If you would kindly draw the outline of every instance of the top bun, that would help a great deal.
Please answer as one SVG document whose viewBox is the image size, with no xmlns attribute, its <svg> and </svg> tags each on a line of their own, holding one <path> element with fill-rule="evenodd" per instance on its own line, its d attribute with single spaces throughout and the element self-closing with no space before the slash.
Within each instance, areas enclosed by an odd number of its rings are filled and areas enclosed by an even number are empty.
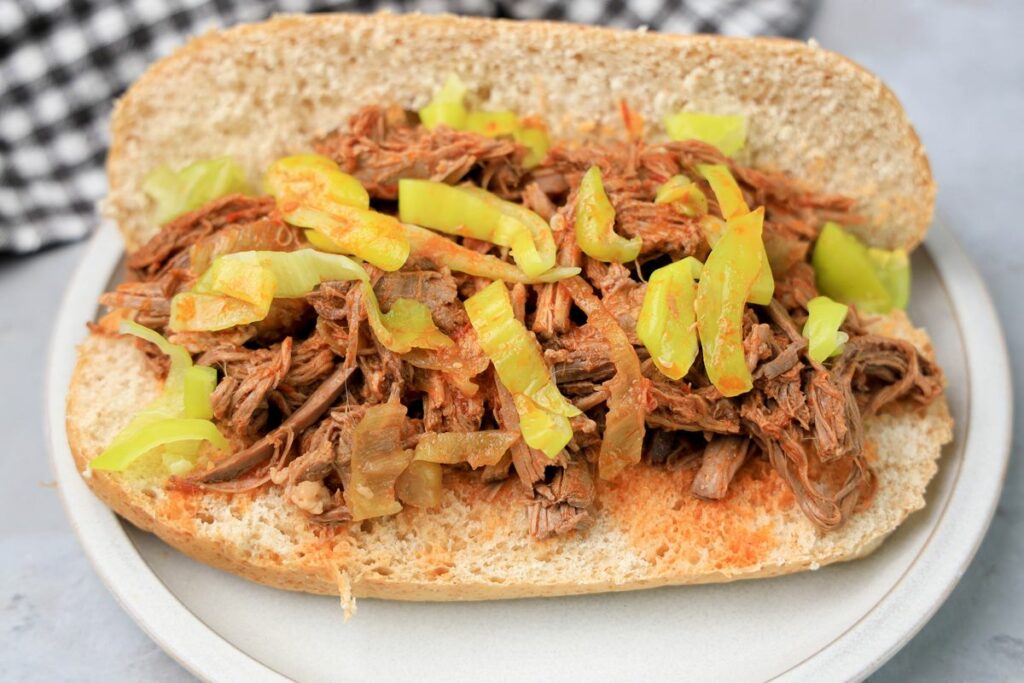
<svg viewBox="0 0 1024 683">
<path fill-rule="evenodd" d="M 309 149 L 312 139 L 345 124 L 347 116 L 363 105 L 397 103 L 412 109 L 423 106 L 451 72 L 466 82 L 475 106 L 543 116 L 555 138 L 579 138 L 619 125 L 619 100 L 644 117 L 651 140 L 663 137 L 662 116 L 683 109 L 748 117 L 748 145 L 736 157 L 745 164 L 782 171 L 807 182 L 813 189 L 853 196 L 866 223 L 850 227 L 873 246 L 912 248 L 921 241 L 933 214 L 935 187 L 924 150 L 896 97 L 872 74 L 845 58 L 811 44 L 787 40 L 668 35 L 541 22 L 521 22 L 445 16 L 337 14 L 283 17 L 203 35 L 151 67 L 117 104 L 112 121 L 112 141 L 108 160 L 109 192 L 103 213 L 120 227 L 129 249 L 137 248 L 158 230 L 140 185 L 148 172 L 161 163 L 177 167 L 200 158 L 231 155 L 256 179 L 276 157 Z"/>
</svg>

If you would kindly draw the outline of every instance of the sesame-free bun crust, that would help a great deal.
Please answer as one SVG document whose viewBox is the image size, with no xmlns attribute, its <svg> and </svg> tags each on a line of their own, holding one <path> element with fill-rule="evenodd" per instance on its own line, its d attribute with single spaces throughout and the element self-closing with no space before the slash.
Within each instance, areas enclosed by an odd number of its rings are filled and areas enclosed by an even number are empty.
<svg viewBox="0 0 1024 683">
<path fill-rule="evenodd" d="M 411 600 L 468 600 L 591 593 L 780 575 L 861 557 L 872 551 L 912 512 L 923 507 L 926 486 L 935 473 L 942 445 L 951 439 L 951 422 L 944 398 L 922 411 L 900 411 L 868 420 L 865 426 L 878 487 L 868 506 L 837 531 L 822 534 L 805 518 L 783 480 L 761 458 L 743 466 L 721 502 L 699 501 L 689 493 L 693 470 L 673 471 L 638 465 L 610 483 L 599 482 L 597 523 L 588 533 L 537 541 L 526 534 L 526 511 L 518 481 L 512 478 L 491 501 L 482 485 L 470 476 L 446 475 L 444 504 L 436 511 L 405 510 L 394 517 L 330 528 L 311 523 L 274 488 L 234 496 L 166 490 L 159 479 L 91 471 L 86 483 L 118 514 L 198 560 L 274 587 L 307 592 Z M 138 408 L 159 393 L 160 383 L 130 339 L 93 334 L 81 345 L 67 404 L 67 427 L 72 450 L 80 471 L 104 448 Z M 911 327 L 904 314 L 876 320 L 874 330 L 909 339 L 930 353 L 924 333 Z"/>
<path fill-rule="evenodd" d="M 348 115 L 364 105 L 394 102 L 414 109 L 423 106 L 451 72 L 462 77 L 476 106 L 542 115 L 558 139 L 598 134 L 610 127 L 620 130 L 619 99 L 644 117 L 652 140 L 663 134 L 662 116 L 681 109 L 748 116 L 748 143 L 738 159 L 752 166 L 782 170 L 821 189 L 858 198 L 866 222 L 854 228 L 868 243 L 885 248 L 912 247 L 921 241 L 932 216 L 935 188 L 923 148 L 897 99 L 875 76 L 843 57 L 810 44 L 787 40 L 667 35 L 540 22 L 518 22 L 441 16 L 349 15 L 285 16 L 202 36 L 151 67 L 118 103 L 113 116 L 105 212 L 120 227 L 131 250 L 156 232 L 141 185 L 147 171 L 165 162 L 175 168 L 200 158 L 230 154 L 245 166 L 255 182 L 275 157 L 308 149 L 312 138 L 344 125 Z"/>
<path fill-rule="evenodd" d="M 230 154 L 247 168 L 254 181 L 277 156 L 307 149 L 312 139 L 339 126 L 361 105 L 395 102 L 411 108 L 422 107 L 450 72 L 466 81 L 477 106 L 544 116 L 556 138 L 579 138 L 619 128 L 618 99 L 645 118 L 651 139 L 658 139 L 662 115 L 681 109 L 747 115 L 750 128 L 743 163 L 789 172 L 823 190 L 859 197 L 867 222 L 856 230 L 875 246 L 913 246 L 921 239 L 932 214 L 934 187 L 924 152 L 895 97 L 875 77 L 838 55 L 796 41 L 659 35 L 546 23 L 518 23 L 446 17 L 322 15 L 284 18 L 205 35 L 153 66 L 119 102 L 113 117 L 106 213 L 120 228 L 131 251 L 157 231 L 140 184 L 148 171 L 163 162 L 175 167 L 203 158 Z M 761 458 L 742 467 L 724 501 L 702 502 L 688 493 L 693 472 L 636 466 L 611 483 L 600 482 L 595 526 L 588 532 L 538 542 L 527 535 L 523 497 L 517 479 L 510 480 L 492 500 L 473 476 L 446 474 L 444 505 L 434 512 L 408 508 L 395 517 L 332 527 L 312 524 L 273 487 L 238 496 L 167 490 L 155 475 L 87 472 L 86 483 L 118 514 L 198 560 L 274 587 L 308 592 L 414 600 L 469 600 L 599 592 L 778 575 L 860 557 L 872 551 L 913 511 L 919 509 L 952 425 L 943 399 L 924 410 L 879 416 L 866 424 L 879 486 L 868 506 L 838 531 L 822 534 L 805 518 L 784 482 Z M 82 472 L 140 407 L 157 395 L 161 384 L 131 340 L 94 333 L 82 344 L 67 401 L 67 428 L 76 464 Z M 878 331 L 909 338 L 929 353 L 927 337 L 899 313 L 875 322 Z"/>
</svg>

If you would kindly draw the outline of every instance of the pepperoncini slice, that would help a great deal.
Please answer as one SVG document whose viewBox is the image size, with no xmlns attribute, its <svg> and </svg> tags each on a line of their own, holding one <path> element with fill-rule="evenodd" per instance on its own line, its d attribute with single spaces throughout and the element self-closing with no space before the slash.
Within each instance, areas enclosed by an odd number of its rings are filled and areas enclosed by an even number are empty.
<svg viewBox="0 0 1024 683">
<path fill-rule="evenodd" d="M 358 181 L 342 172 L 332 160 L 315 155 L 302 155 L 279 160 L 269 169 L 263 185 L 275 198 L 283 219 L 293 225 L 318 231 L 332 243 L 334 251 L 353 254 L 384 270 L 393 271 L 401 267 L 408 257 L 409 246 L 401 226 L 394 217 L 367 209 L 368 197 Z"/>
<path fill-rule="evenodd" d="M 650 277 L 637 321 L 636 329 L 637 335 L 650 353 L 653 361 L 662 374 L 674 380 L 680 379 L 687 373 L 696 357 L 698 349 L 695 307 L 696 281 L 700 276 L 702 264 L 694 257 L 687 257 L 679 261 L 655 270 Z"/>
<path fill-rule="evenodd" d="M 111 446 L 89 464 L 91 469 L 102 471 L 122 471 L 141 456 L 157 447 L 184 441 L 207 441 L 217 448 L 223 450 L 228 449 L 228 443 L 211 421 L 203 419 L 181 418 L 170 418 L 151 422 L 135 430 L 123 439 L 115 439 Z"/>
<path fill-rule="evenodd" d="M 868 248 L 868 255 L 874 263 L 876 273 L 889 294 L 893 308 L 905 309 L 909 302 L 911 274 L 908 255 L 904 249 L 886 250 L 875 248 Z"/>
<path fill-rule="evenodd" d="M 420 119 L 423 125 L 429 129 L 442 125 L 455 129 L 462 129 L 466 123 L 467 111 L 464 103 L 464 99 L 467 89 L 463 82 L 454 74 L 450 74 L 441 88 L 427 106 L 419 110 Z"/>
<path fill-rule="evenodd" d="M 184 347 L 170 343 L 167 339 L 155 331 L 131 320 L 123 320 L 119 326 L 119 333 L 124 334 L 129 334 L 154 344 L 158 349 L 169 357 L 170 366 L 165 383 L 165 393 L 177 395 L 184 390 L 185 376 L 188 370 L 193 366 L 190 354 Z"/>
<path fill-rule="evenodd" d="M 339 166 L 330 158 L 316 154 L 300 154 L 277 159 L 268 169 L 264 177 L 263 186 L 264 192 L 283 202 L 295 202 L 325 211 L 329 211 L 339 205 L 363 209 L 369 209 L 369 195 L 356 178 L 341 171 Z"/>
<path fill-rule="evenodd" d="M 217 257 L 206 272 L 199 279 L 191 291 L 177 294 L 172 300 L 169 328 L 174 331 L 214 331 L 259 321 L 266 317 L 274 298 L 296 298 L 306 295 L 322 282 L 330 280 L 368 280 L 366 273 L 360 265 L 343 255 L 323 253 L 308 248 L 292 252 L 256 251 L 235 253 Z"/>
<path fill-rule="evenodd" d="M 231 193 L 248 194 L 251 189 L 245 170 L 229 156 L 197 161 L 175 171 L 164 164 L 147 173 L 142 185 L 143 192 L 156 202 L 154 220 L 161 225 L 182 214 L 200 207 L 217 198 Z"/>
<path fill-rule="evenodd" d="M 615 211 L 603 187 L 601 172 L 597 166 L 592 166 L 583 176 L 578 190 L 575 214 L 575 229 L 577 241 L 582 251 L 593 258 L 606 262 L 626 263 L 635 260 L 639 254 L 642 242 L 639 236 L 628 239 L 614 233 Z"/>
<path fill-rule="evenodd" d="M 218 331 L 259 321 L 265 318 L 269 311 L 269 306 L 263 307 L 223 295 L 183 292 L 173 296 L 168 327 L 172 332 Z"/>
<path fill-rule="evenodd" d="M 444 433 L 430 432 L 423 434 L 417 443 L 415 451 L 415 460 L 444 464 L 452 464 L 467 463 L 473 468 L 497 464 L 512 445 L 518 441 L 519 435 L 512 432 L 497 430 L 486 430 L 473 432 L 448 432 Z"/>
<path fill-rule="evenodd" d="M 690 217 L 701 217 L 708 213 L 707 198 L 697 185 L 684 175 L 675 175 L 658 188 L 655 199 L 655 204 L 670 204 L 683 215 Z"/>
<path fill-rule="evenodd" d="M 413 451 L 401 449 L 402 426 L 406 418 L 406 407 L 396 401 L 389 402 L 369 407 L 353 431 L 350 480 L 343 493 L 354 521 L 395 514 L 403 507 L 396 499 L 396 483 L 413 458 Z"/>
<path fill-rule="evenodd" d="M 807 305 L 808 317 L 801 334 L 809 340 L 808 354 L 815 362 L 822 363 L 827 358 L 841 354 L 843 346 L 848 339 L 848 335 L 839 329 L 848 314 L 848 306 L 834 301 L 826 296 L 819 296 L 810 300 Z"/>
<path fill-rule="evenodd" d="M 722 164 L 700 164 L 696 168 L 710 184 L 718 202 L 724 218 L 728 221 L 750 212 L 739 185 L 727 167 Z M 762 268 L 751 292 L 749 302 L 760 305 L 769 305 L 774 293 L 774 278 L 763 242 L 761 248 L 763 253 Z M 714 242 L 708 241 L 714 247 Z"/>
<path fill-rule="evenodd" d="M 211 419 L 213 415 L 211 396 L 216 387 L 217 381 L 217 370 L 211 367 L 194 365 L 187 369 L 184 378 L 183 396 L 184 404 L 184 416 L 188 418 Z"/>
<path fill-rule="evenodd" d="M 330 253 L 335 253 L 339 254 L 343 252 L 341 248 L 324 235 L 312 229 L 307 229 L 303 231 L 306 239 L 313 248 L 319 251 Z"/>
<path fill-rule="evenodd" d="M 752 386 L 752 379 L 745 360 L 742 335 L 744 305 L 763 265 L 764 253 L 761 237 L 764 208 L 760 207 L 755 211 L 729 221 L 727 230 L 712 250 L 704 266 L 697 289 L 696 304 L 697 329 L 703 350 L 705 367 L 712 384 L 726 397 L 736 396 L 750 390 Z"/>
<path fill-rule="evenodd" d="M 524 167 L 528 169 L 538 165 L 544 158 L 550 145 L 546 130 L 542 124 L 530 118 L 521 119 L 513 111 L 469 111 L 465 105 L 466 87 L 456 75 L 451 74 L 441 89 L 427 106 L 419 111 L 421 123 L 430 130 L 439 125 L 444 125 L 457 130 L 468 130 L 488 137 L 509 136 L 528 150 L 523 162 Z"/>
<path fill-rule="evenodd" d="M 432 508 L 437 507 L 442 503 L 443 490 L 442 486 L 443 476 L 441 465 L 436 463 L 419 460 L 413 460 L 397 478 L 395 486 L 396 496 L 400 502 L 422 508 Z"/>
<path fill-rule="evenodd" d="M 159 447 L 163 448 L 163 463 L 172 473 L 179 474 L 191 468 L 198 453 L 200 442 L 206 440 L 219 449 L 226 449 L 228 444 L 208 418 L 213 415 L 209 397 L 216 385 L 216 371 L 212 368 L 194 366 L 186 348 L 169 343 L 162 335 L 132 321 L 122 321 L 119 332 L 141 338 L 154 344 L 170 357 L 170 368 L 161 394 L 135 415 L 125 428 L 118 433 L 107 448 L 89 463 L 91 469 L 109 471 L 123 471 L 145 454 Z"/>
<path fill-rule="evenodd" d="M 723 217 L 727 220 L 737 217 L 750 211 L 739 186 L 728 167 L 723 164 L 698 164 L 696 168 L 709 183 L 721 210 Z"/>
<path fill-rule="evenodd" d="M 513 111 L 471 111 L 466 116 L 464 126 L 466 130 L 479 133 L 488 137 L 496 137 L 502 135 L 513 135 L 519 127 L 519 118 Z"/>
<path fill-rule="evenodd" d="M 853 235 L 847 232 L 834 222 L 828 222 L 822 230 L 814 247 L 812 257 L 817 287 L 820 293 L 840 302 L 855 305 L 862 311 L 885 314 L 895 306 L 905 305 L 908 298 L 910 273 L 906 254 L 903 250 L 887 251 L 878 249 L 870 250 Z"/>
<path fill-rule="evenodd" d="M 399 183 L 399 213 L 402 221 L 457 235 L 470 237 L 510 248 L 513 258 L 521 270 L 532 278 L 550 270 L 555 264 L 556 249 L 550 228 L 542 218 L 524 207 L 501 199 L 484 190 L 469 186 L 454 186 L 427 180 L 401 179 Z"/>
<path fill-rule="evenodd" d="M 523 166 L 528 169 L 535 167 L 543 161 L 550 146 L 550 140 L 546 129 L 542 126 L 523 122 L 513 133 L 513 138 L 520 144 L 527 148 L 527 154 L 524 158 Z"/>
<path fill-rule="evenodd" d="M 566 445 L 571 439 L 573 434 L 570 422 L 565 416 L 553 413 L 542 408 L 528 397 L 521 394 L 514 394 L 513 399 L 520 421 L 520 429 L 524 440 L 530 447 L 541 451 L 551 458 L 555 457 Z"/>
<path fill-rule="evenodd" d="M 531 277 L 512 264 L 490 255 L 480 253 L 467 248 L 432 231 L 405 223 L 404 228 L 412 249 L 411 253 L 454 271 L 491 279 L 514 283 L 533 284 L 556 282 L 573 276 L 581 272 L 579 267 L 555 266 L 535 277 Z"/>
<path fill-rule="evenodd" d="M 373 288 L 367 281 L 363 283 L 363 296 L 365 297 L 368 322 L 376 337 L 385 348 L 397 354 L 407 353 L 413 348 L 435 349 L 453 345 L 453 341 L 438 329 L 433 322 L 430 310 L 423 304 L 412 299 L 400 298 L 395 301 L 387 313 L 382 313 Z"/>
<path fill-rule="evenodd" d="M 694 112 L 680 112 L 665 116 L 664 124 L 669 137 L 674 140 L 696 139 L 715 146 L 726 156 L 731 156 L 743 148 L 746 142 L 747 126 L 746 118 L 741 115 L 718 115 Z"/>
<path fill-rule="evenodd" d="M 543 358 L 541 348 L 535 339 L 515 316 L 507 289 L 502 282 L 494 282 L 467 300 L 465 307 L 481 348 L 493 364 L 501 382 L 513 395 L 520 418 L 523 436 L 527 443 L 553 457 L 566 445 L 572 434 L 567 418 L 579 415 L 580 411 L 561 395 Z"/>
</svg>

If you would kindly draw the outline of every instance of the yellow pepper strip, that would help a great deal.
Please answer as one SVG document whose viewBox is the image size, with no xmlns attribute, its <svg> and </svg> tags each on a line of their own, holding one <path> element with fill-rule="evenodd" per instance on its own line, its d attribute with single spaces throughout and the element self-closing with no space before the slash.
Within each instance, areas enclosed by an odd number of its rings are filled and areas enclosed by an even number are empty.
<svg viewBox="0 0 1024 683">
<path fill-rule="evenodd" d="M 709 183 L 717 199 L 724 218 L 728 221 L 750 212 L 740 188 L 728 168 L 721 164 L 700 164 L 697 169 Z M 771 302 L 774 292 L 774 279 L 763 243 L 761 249 L 764 253 L 762 261 L 763 265 L 750 295 L 750 302 L 759 305 L 767 305 Z M 709 244 L 715 245 L 709 240 Z"/>
<path fill-rule="evenodd" d="M 386 271 L 397 271 L 407 260 L 410 248 L 400 224 L 394 217 L 374 211 L 339 205 L 329 212 L 300 205 L 283 204 L 279 202 L 282 218 L 288 223 L 304 228 L 310 228 L 320 233 L 332 243 L 335 251 L 354 255 Z"/>
<path fill-rule="evenodd" d="M 605 384 L 609 391 L 608 408 L 598 459 L 599 476 L 605 480 L 615 478 L 626 466 L 638 463 L 641 459 L 645 428 L 645 420 L 649 381 L 642 374 L 639 358 L 623 328 L 583 279 L 575 276 L 561 284 L 568 292 L 577 306 L 586 314 L 588 324 L 596 328 L 606 342 L 609 357 L 615 368 L 615 376 Z"/>
<path fill-rule="evenodd" d="M 274 196 L 283 219 L 290 224 L 318 231 L 329 240 L 338 252 L 353 254 L 385 270 L 394 271 L 401 267 L 408 257 L 409 247 L 400 224 L 394 217 L 367 209 L 370 201 L 365 190 L 355 178 L 342 172 L 335 162 L 319 155 L 305 154 L 279 159 L 269 168 L 264 180 L 265 191 Z"/>
<path fill-rule="evenodd" d="M 473 111 L 466 115 L 464 129 L 479 133 L 487 137 L 495 137 L 503 135 L 513 135 L 519 127 L 519 118 L 513 111 L 495 111 L 491 112 L 479 111 Z"/>
<path fill-rule="evenodd" d="M 764 261 L 761 234 L 764 208 L 760 207 L 753 212 L 729 221 L 729 228 L 712 250 L 704 266 L 697 291 L 696 312 L 699 337 L 703 350 L 705 367 L 712 384 L 726 397 L 736 396 L 750 390 L 753 382 L 744 357 L 742 320 L 744 307 Z"/>
<path fill-rule="evenodd" d="M 395 487 L 397 497 L 402 503 L 421 508 L 434 508 L 441 505 L 443 492 L 442 486 L 443 476 L 441 465 L 436 463 L 419 460 L 413 460 L 397 479 Z"/>
<path fill-rule="evenodd" d="M 340 254 L 326 254 L 308 248 L 292 252 L 256 251 L 235 253 L 217 257 L 190 292 L 179 293 L 172 299 L 169 328 L 175 332 L 219 330 L 259 321 L 266 317 L 274 298 L 297 298 L 307 294 L 323 281 L 336 280 L 368 280 L 367 274 L 359 264 Z"/>
<path fill-rule="evenodd" d="M 300 298 L 311 292 L 319 284 L 326 281 L 367 281 L 368 277 L 365 270 L 357 262 L 343 255 L 327 254 L 310 249 L 305 249 L 292 252 L 257 252 L 267 265 L 276 282 L 274 298 Z"/>
<path fill-rule="evenodd" d="M 446 346 L 452 346 L 454 342 L 440 331 L 433 322 L 430 310 L 423 304 L 412 299 L 398 298 L 387 313 L 382 313 L 372 286 L 364 281 L 363 286 L 368 322 L 376 337 L 385 348 L 397 354 L 407 353 L 413 348 L 435 349 Z"/>
<path fill-rule="evenodd" d="M 450 74 L 441 89 L 434 97 L 427 106 L 419 110 L 420 119 L 423 125 L 429 129 L 442 125 L 455 129 L 462 129 L 466 123 L 467 114 L 464 99 L 467 89 L 461 80 L 454 74 Z"/>
<path fill-rule="evenodd" d="M 570 422 L 565 416 L 555 414 L 544 409 L 525 395 L 519 394 L 513 394 L 513 402 L 518 414 L 520 422 L 520 430 L 526 443 L 531 447 L 544 453 L 550 458 L 554 458 L 566 445 L 571 439 L 573 434 Z"/>
<path fill-rule="evenodd" d="M 577 242 L 584 253 L 600 261 L 625 263 L 635 260 L 639 254 L 642 243 L 640 236 L 627 239 L 614 232 L 615 210 L 604 190 L 600 168 L 592 166 L 584 175 L 579 186 L 575 214 L 575 227 Z"/>
<path fill-rule="evenodd" d="M 725 232 L 728 226 L 725 220 L 711 214 L 706 214 L 699 219 L 699 224 L 707 242 L 712 248 Z"/>
<path fill-rule="evenodd" d="M 528 149 L 523 162 L 525 169 L 533 168 L 543 160 L 550 146 L 548 135 L 542 124 L 532 119 L 521 119 L 512 111 L 468 111 L 465 102 L 466 87 L 458 77 L 451 74 L 442 88 L 428 105 L 419 111 L 421 123 L 430 130 L 442 124 L 457 130 L 467 130 L 489 137 L 512 136 L 515 141 Z"/>
<path fill-rule="evenodd" d="M 675 175 L 658 188 L 655 199 L 655 204 L 670 204 L 679 211 L 682 215 L 690 217 L 700 217 L 706 215 L 708 211 L 707 199 L 702 190 L 687 177 L 683 175 Z"/>
<path fill-rule="evenodd" d="M 905 309 L 909 302 L 911 273 L 908 256 L 904 249 L 898 249 L 890 251 L 877 248 L 868 248 L 868 255 L 872 260 L 876 273 L 889 294 L 893 308 Z"/>
<path fill-rule="evenodd" d="M 265 308 L 240 300 L 221 295 L 183 292 L 173 296 L 168 327 L 172 332 L 218 331 L 259 321 L 265 318 L 269 311 L 269 307 Z"/>
<path fill-rule="evenodd" d="M 474 432 L 455 432 L 439 433 L 433 432 L 424 434 L 417 443 L 415 451 L 415 460 L 444 464 L 452 464 L 467 463 L 473 468 L 497 464 L 512 445 L 518 441 L 519 435 L 512 432 L 497 430 L 486 430 Z"/>
<path fill-rule="evenodd" d="M 523 161 L 523 166 L 528 169 L 536 166 L 543 160 L 550 146 L 550 141 L 546 130 L 541 123 L 531 120 L 521 120 L 514 112 L 508 111 L 473 111 L 468 113 L 465 122 L 465 129 L 488 137 L 511 136 L 518 143 L 527 148 L 527 154 Z"/>
<path fill-rule="evenodd" d="M 339 166 L 330 158 L 316 154 L 300 154 L 281 158 L 272 163 L 264 176 L 263 187 L 265 193 L 283 201 L 292 201 L 328 212 L 339 205 L 363 209 L 369 209 L 369 195 L 356 178 L 341 171 Z"/>
<path fill-rule="evenodd" d="M 216 387 L 217 381 L 217 372 L 213 367 L 199 366 L 192 366 L 186 371 L 184 379 L 184 416 L 188 418 L 211 419 L 213 415 L 211 396 Z"/>
<path fill-rule="evenodd" d="M 821 363 L 828 358 L 840 354 L 848 338 L 848 334 L 839 330 L 848 313 L 848 306 L 834 301 L 826 296 L 819 296 L 810 300 L 807 305 L 808 317 L 801 334 L 809 340 L 808 355 L 816 362 Z"/>
<path fill-rule="evenodd" d="M 491 279 L 514 283 L 535 284 L 555 282 L 576 275 L 581 271 L 579 267 L 556 266 L 532 278 L 512 264 L 490 255 L 482 254 L 462 246 L 451 240 L 429 230 L 410 224 L 403 224 L 414 255 L 428 260 L 454 271 Z"/>
<path fill-rule="evenodd" d="M 175 172 L 164 164 L 154 169 L 144 178 L 142 186 L 143 192 L 156 202 L 154 220 L 161 225 L 182 214 L 200 207 L 217 198 L 229 194 L 248 194 L 251 189 L 245 170 L 228 156 L 213 159 L 197 161 Z"/>
<path fill-rule="evenodd" d="M 546 129 L 541 126 L 524 123 L 513 132 L 513 138 L 520 144 L 527 148 L 528 152 L 523 161 L 524 168 L 530 169 L 541 163 L 544 159 L 550 146 L 550 141 Z"/>
<path fill-rule="evenodd" d="M 191 355 L 184 347 L 170 343 L 167 339 L 155 331 L 131 320 L 122 320 L 119 326 L 119 333 L 124 334 L 129 334 L 154 344 L 160 351 L 169 356 L 170 366 L 165 383 L 165 393 L 176 395 L 184 389 L 186 372 L 192 367 Z"/>
<path fill-rule="evenodd" d="M 406 407 L 395 401 L 369 407 L 363 417 L 353 430 L 350 480 L 343 493 L 354 521 L 395 514 L 403 507 L 396 499 L 396 482 L 412 460 L 414 451 L 401 449 L 402 428 L 406 414 Z"/>
<path fill-rule="evenodd" d="M 399 184 L 399 213 L 402 221 L 441 231 L 450 234 L 470 237 L 510 248 L 513 258 L 522 271 L 533 278 L 551 269 L 555 264 L 555 246 L 550 228 L 544 220 L 523 206 L 505 201 L 484 190 L 470 186 L 454 186 L 428 180 L 400 179 Z"/>
<path fill-rule="evenodd" d="M 186 418 L 169 418 L 149 423 L 123 439 L 116 439 L 113 444 L 99 456 L 91 461 L 89 465 L 91 469 L 101 471 L 122 471 L 141 456 L 157 447 L 183 441 L 207 441 L 220 450 L 225 450 L 230 446 L 210 420 Z"/>
<path fill-rule="evenodd" d="M 122 471 L 147 452 L 158 447 L 164 447 L 164 463 L 173 473 L 178 474 L 191 468 L 198 453 L 199 441 L 208 441 L 218 449 L 226 449 L 228 445 L 212 423 L 202 417 L 207 414 L 212 415 L 210 396 L 216 384 L 216 371 L 211 368 L 193 366 L 191 357 L 185 348 L 171 343 L 154 331 L 131 321 L 122 321 L 120 333 L 136 336 L 154 344 L 170 357 L 170 369 L 161 394 L 133 417 L 129 424 L 118 433 L 107 448 L 88 465 L 94 470 Z"/>
<path fill-rule="evenodd" d="M 552 232 L 547 222 L 536 213 L 517 203 L 505 201 L 489 192 L 471 185 L 463 185 L 459 189 L 478 199 L 507 217 L 526 227 L 527 237 L 520 228 L 515 227 L 509 245 L 514 259 L 523 271 L 531 276 L 536 276 L 548 271 L 555 265 L 556 249 Z"/>
<path fill-rule="evenodd" d="M 697 354 L 698 346 L 695 309 L 696 281 L 700 276 L 702 264 L 694 257 L 688 257 L 656 270 L 650 276 L 636 326 L 637 335 L 644 344 L 657 368 L 666 376 L 675 380 L 681 379 L 689 370 Z"/>
<path fill-rule="evenodd" d="M 842 303 L 855 304 L 860 310 L 875 313 L 886 313 L 896 305 L 906 302 L 909 291 L 909 268 L 905 252 L 901 256 L 898 251 L 889 256 L 882 250 L 875 250 L 876 256 L 872 256 L 862 242 L 835 223 L 829 222 L 823 228 L 814 247 L 812 258 L 817 287 L 820 293 Z M 879 268 L 880 261 L 888 261 L 882 271 L 890 270 L 883 277 Z M 887 281 L 892 289 L 886 286 Z"/>
<path fill-rule="evenodd" d="M 339 246 L 322 234 L 312 229 L 307 229 L 303 231 L 306 239 L 313 248 L 319 251 L 341 254 L 343 252 Z"/>
<path fill-rule="evenodd" d="M 719 204 L 723 217 L 728 220 L 750 212 L 741 189 L 728 168 L 723 164 L 697 164 L 697 170 L 709 183 Z"/>
<path fill-rule="evenodd" d="M 277 277 L 269 265 L 269 260 L 262 255 L 270 252 L 247 251 L 235 253 L 216 258 L 208 269 L 196 282 L 191 291 L 196 293 L 225 295 L 268 310 L 274 296 L 277 286 Z"/>
<path fill-rule="evenodd" d="M 670 138 L 674 140 L 696 139 L 715 146 L 726 156 L 731 156 L 743 148 L 746 140 L 747 126 L 746 118 L 741 115 L 720 115 L 692 112 L 680 112 L 665 117 L 664 124 Z"/>
<path fill-rule="evenodd" d="M 580 411 L 561 395 L 543 358 L 540 345 L 515 316 L 506 286 L 501 282 L 495 282 L 466 300 L 465 307 L 481 348 L 493 364 L 500 380 L 513 396 L 520 414 L 523 437 L 530 446 L 541 450 L 553 458 L 568 442 L 572 434 L 567 418 L 579 415 Z M 554 430 L 559 438 L 544 440 L 547 430 Z M 550 415 L 550 419 L 538 420 L 538 409 Z M 529 400 L 522 401 L 515 398 L 519 395 Z"/>
</svg>

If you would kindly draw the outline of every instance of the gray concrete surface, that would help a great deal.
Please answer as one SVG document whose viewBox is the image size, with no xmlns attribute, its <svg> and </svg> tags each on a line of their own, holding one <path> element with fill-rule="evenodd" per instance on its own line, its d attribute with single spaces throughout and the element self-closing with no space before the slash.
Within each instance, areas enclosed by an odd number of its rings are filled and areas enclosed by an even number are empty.
<svg viewBox="0 0 1024 683">
<path fill-rule="evenodd" d="M 843 52 L 882 76 L 903 101 L 928 149 L 940 187 L 939 206 L 982 271 L 1001 314 L 1009 344 L 1017 395 L 1024 394 L 1024 316 L 1020 302 L 1024 285 L 1024 230 L 1019 202 L 1024 181 L 1024 5 L 1014 0 L 912 0 L 855 2 L 830 0 L 818 12 L 807 32 L 826 47 Z M 0 432 L 6 436 L 0 455 L 0 680 L 123 680 L 179 681 L 191 678 L 138 629 L 96 578 L 73 537 L 53 485 L 45 448 L 42 386 L 47 344 L 61 292 L 83 249 L 73 244 L 24 259 L 0 258 Z M 1024 471 L 1018 461 L 1013 462 L 995 521 L 978 555 L 954 593 L 920 634 L 874 676 L 877 681 L 1004 681 L 1024 679 Z M 1024 444 L 1020 402 L 1015 415 L 1014 452 Z"/>
</svg>

